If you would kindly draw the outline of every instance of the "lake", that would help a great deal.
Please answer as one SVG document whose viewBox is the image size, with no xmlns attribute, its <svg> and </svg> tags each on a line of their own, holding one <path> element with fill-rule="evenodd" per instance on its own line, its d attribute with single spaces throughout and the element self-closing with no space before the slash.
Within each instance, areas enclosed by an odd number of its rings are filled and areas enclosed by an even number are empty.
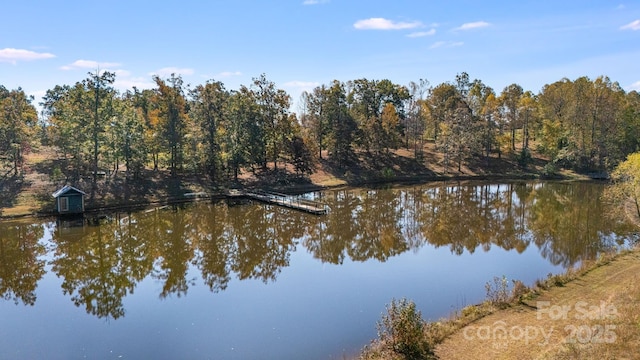
<svg viewBox="0 0 640 360">
<path fill-rule="evenodd" d="M 304 194 L 329 204 L 329 214 L 320 216 L 264 204 L 234 205 L 205 201 L 156 210 L 115 215 L 97 225 L 75 224 L 71 221 L 0 222 L 0 358 L 59 359 L 339 359 L 356 355 L 376 334 L 376 324 L 391 299 L 413 299 L 425 319 L 436 320 L 486 297 L 485 284 L 497 276 L 521 280 L 527 285 L 607 252 L 637 243 L 638 231 L 624 221 L 607 218 L 607 205 L 599 198 L 605 185 L 594 183 L 528 182 L 503 183 L 455 182 L 381 189 L 344 189 Z"/>
</svg>

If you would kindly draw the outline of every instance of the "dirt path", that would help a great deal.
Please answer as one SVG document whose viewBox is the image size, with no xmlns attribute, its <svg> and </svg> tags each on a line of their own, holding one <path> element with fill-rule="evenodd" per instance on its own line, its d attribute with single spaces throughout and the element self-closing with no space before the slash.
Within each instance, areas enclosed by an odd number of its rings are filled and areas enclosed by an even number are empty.
<svg viewBox="0 0 640 360">
<path fill-rule="evenodd" d="M 620 256 L 561 287 L 554 287 L 522 305 L 502 310 L 479 320 L 458 331 L 437 347 L 436 353 L 440 359 L 620 359 L 640 359 L 640 251 L 637 250 Z"/>
</svg>

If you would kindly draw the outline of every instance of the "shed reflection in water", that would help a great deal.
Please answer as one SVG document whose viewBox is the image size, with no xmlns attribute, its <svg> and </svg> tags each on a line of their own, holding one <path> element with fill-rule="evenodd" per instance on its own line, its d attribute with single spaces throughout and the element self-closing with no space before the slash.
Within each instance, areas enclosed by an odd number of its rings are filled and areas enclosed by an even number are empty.
<svg viewBox="0 0 640 360">
<path fill-rule="evenodd" d="M 493 246 L 520 252 L 534 245 L 551 264 L 568 267 L 623 244 L 627 236 L 638 239 L 632 227 L 605 217 L 604 205 L 600 199 L 601 186 L 592 184 L 530 183 L 499 184 L 479 184 L 447 186 L 421 186 L 399 189 L 366 190 L 356 189 L 332 191 L 319 194 L 331 209 L 328 215 L 319 217 L 277 207 L 261 205 L 228 207 L 222 203 L 201 203 L 165 210 L 121 216 L 98 226 L 86 226 L 79 229 L 55 228 L 51 243 L 40 242 L 44 232 L 43 224 L 0 223 L 0 297 L 33 306 L 36 302 L 35 290 L 45 271 L 44 255 L 49 252 L 51 271 L 62 279 L 62 291 L 78 306 L 84 307 L 89 314 L 116 319 L 125 315 L 123 300 L 145 278 L 150 277 L 162 283 L 160 299 L 170 295 L 185 296 L 198 279 L 188 276 L 190 267 L 198 268 L 203 282 L 213 293 L 225 290 L 232 278 L 275 281 L 281 270 L 288 265 L 292 251 L 305 249 L 322 262 L 340 264 L 346 259 L 362 262 L 373 259 L 383 262 L 393 256 L 428 245 L 450 248 L 453 254 L 490 250 Z"/>
<path fill-rule="evenodd" d="M 65 297 L 94 317 L 119 320 L 127 315 L 124 300 L 149 280 L 159 285 L 156 295 L 161 299 L 186 297 L 194 286 L 203 284 L 213 293 L 219 293 L 239 284 L 233 280 L 255 279 L 271 285 L 288 266 L 293 253 L 305 251 L 318 261 L 330 264 L 373 262 L 380 264 L 409 251 L 418 252 L 425 247 L 450 249 L 452 256 L 479 252 L 486 253 L 493 249 L 520 253 L 533 248 L 552 265 L 566 268 L 596 256 L 601 252 L 627 245 L 639 239 L 633 227 L 606 217 L 607 210 L 600 198 L 603 186 L 591 183 L 524 182 L 508 184 L 460 184 L 428 185 L 391 189 L 353 189 L 329 191 L 307 195 L 322 198 L 332 210 L 325 216 L 314 216 L 288 209 L 260 204 L 228 206 L 224 203 L 198 203 L 155 211 L 119 215 L 97 226 L 57 227 L 55 222 L 32 223 L 0 222 L 0 297 L 11 303 L 38 306 L 38 285 L 54 275 Z M 372 319 L 369 326 L 373 327 L 377 319 Z M 546 273 L 532 276 L 545 277 Z"/>
</svg>

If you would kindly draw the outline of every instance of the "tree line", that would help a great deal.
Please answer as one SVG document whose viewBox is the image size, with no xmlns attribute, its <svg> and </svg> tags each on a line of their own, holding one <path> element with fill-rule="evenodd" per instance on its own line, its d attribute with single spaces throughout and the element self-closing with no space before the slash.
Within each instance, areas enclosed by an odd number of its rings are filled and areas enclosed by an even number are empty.
<svg viewBox="0 0 640 360">
<path fill-rule="evenodd" d="M 384 157 L 393 149 L 410 149 L 418 160 L 422 160 L 426 142 L 433 142 L 443 157 L 445 170 L 475 159 L 490 164 L 491 158 L 507 156 L 526 166 L 533 150 L 549 158 L 552 167 L 565 167 L 585 171 L 608 171 L 640 147 L 640 94 L 635 91 L 627 92 L 604 75 L 593 80 L 586 77 L 570 80 L 565 78 L 544 86 L 537 95 L 513 83 L 498 93 L 479 79 L 471 80 L 467 73 L 459 73 L 454 80 L 433 86 L 425 79 L 402 86 L 387 80 L 360 79 L 344 82 L 336 80 L 302 94 L 298 114 L 291 111 L 292 98 L 263 74 L 236 90 L 227 90 L 222 82 L 213 80 L 196 86 L 185 86 L 180 76 L 154 77 L 155 89 L 118 91 L 114 87 L 115 73 L 97 71 L 73 85 L 59 85 L 47 91 L 40 104 L 43 110 L 39 118 L 31 98 L 20 88 L 10 91 L 0 85 L 0 161 L 5 174 L 20 174 L 25 153 L 38 144 L 54 145 L 68 164 L 62 171 L 71 179 L 103 170 L 125 171 L 127 176 L 140 177 L 147 168 L 169 170 L 172 175 L 188 172 L 208 175 L 214 181 L 236 178 L 242 169 L 267 169 L 292 164 L 298 175 L 312 172 L 316 161 L 326 159 L 346 168 L 363 152 Z"/>
<path fill-rule="evenodd" d="M 213 80 L 194 87 L 185 86 L 180 76 L 172 75 L 168 80 L 155 76 L 156 89 L 147 90 L 133 89 L 120 94 L 112 88 L 116 76 L 112 73 L 94 74 L 73 86 L 57 86 L 46 93 L 42 104 L 46 121 L 42 139 L 58 147 L 64 156 L 73 159 L 72 167 L 78 174 L 88 170 L 94 172 L 105 166 L 116 171 L 122 166 L 130 175 L 137 176 L 148 166 L 154 169 L 165 168 L 173 175 L 186 171 L 209 174 L 214 181 L 226 171 L 237 177 L 239 170 L 244 167 L 258 166 L 266 168 L 268 161 L 272 161 L 275 168 L 282 159 L 301 159 L 305 162 L 295 168 L 300 172 L 308 171 L 303 153 L 297 147 L 301 142 L 301 130 L 294 115 L 289 110 L 291 99 L 287 93 L 279 89 L 263 75 L 254 79 L 250 87 L 242 86 L 237 91 L 228 91 L 221 82 Z"/>
</svg>

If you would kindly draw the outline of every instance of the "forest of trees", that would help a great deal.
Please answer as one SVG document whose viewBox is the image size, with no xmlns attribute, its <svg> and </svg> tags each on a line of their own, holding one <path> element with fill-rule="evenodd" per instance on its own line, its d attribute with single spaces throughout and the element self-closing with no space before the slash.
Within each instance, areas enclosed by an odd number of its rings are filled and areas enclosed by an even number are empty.
<svg viewBox="0 0 640 360">
<path fill-rule="evenodd" d="M 640 150 L 640 95 L 637 91 L 625 92 L 618 83 L 603 76 L 593 80 L 583 76 L 575 80 L 563 79 L 547 85 L 536 95 L 513 83 L 498 93 L 480 80 L 471 80 L 467 73 L 458 74 L 453 81 L 432 86 L 426 79 L 403 86 L 387 80 L 359 79 L 345 82 L 335 81 L 302 94 L 298 114 L 291 111 L 292 97 L 263 75 L 236 90 L 227 90 L 222 82 L 212 80 L 197 86 L 185 86 L 179 75 L 165 79 L 155 76 L 156 89 L 120 91 L 114 89 L 115 73 L 97 71 L 73 85 L 60 85 L 48 90 L 41 103 L 42 113 L 38 116 L 33 100 L 22 89 L 8 90 L 0 84 L 0 176 L 20 175 L 25 154 L 41 144 L 53 146 L 68 165 L 59 170 L 71 179 L 100 171 L 123 171 L 128 178 L 142 176 L 144 169 L 166 169 L 173 175 L 188 173 L 206 174 L 215 182 L 236 178 L 243 169 L 276 169 L 288 162 L 299 175 L 312 172 L 316 161 L 324 158 L 339 166 L 349 166 L 359 152 L 385 157 L 391 149 L 408 148 L 421 161 L 426 142 L 430 140 L 443 155 L 445 167 L 458 167 L 472 159 L 489 162 L 492 157 L 509 157 L 526 165 L 532 150 L 549 158 L 552 165 L 583 171 L 610 171 L 629 154 Z"/>
</svg>

